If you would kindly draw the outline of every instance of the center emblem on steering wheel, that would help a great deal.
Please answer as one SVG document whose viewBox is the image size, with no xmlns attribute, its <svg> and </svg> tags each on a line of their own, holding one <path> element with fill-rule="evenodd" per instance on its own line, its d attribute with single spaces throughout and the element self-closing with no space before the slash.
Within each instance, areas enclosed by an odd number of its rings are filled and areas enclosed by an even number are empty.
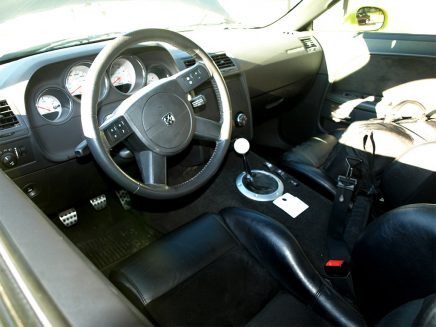
<svg viewBox="0 0 436 327">
<path fill-rule="evenodd" d="M 176 120 L 174 114 L 172 112 L 168 112 L 161 118 L 164 123 L 168 126 L 170 126 L 174 124 Z"/>
</svg>

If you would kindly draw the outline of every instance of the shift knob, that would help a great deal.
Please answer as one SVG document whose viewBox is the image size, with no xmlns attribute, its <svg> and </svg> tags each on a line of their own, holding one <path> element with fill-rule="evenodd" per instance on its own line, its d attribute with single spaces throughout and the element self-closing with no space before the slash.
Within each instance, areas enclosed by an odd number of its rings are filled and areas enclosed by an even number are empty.
<svg viewBox="0 0 436 327">
<path fill-rule="evenodd" d="M 243 138 L 238 138 L 234 143 L 234 148 L 237 153 L 241 155 L 242 155 L 244 168 L 246 173 L 246 177 L 251 181 L 253 180 L 253 176 L 246 157 L 246 153 L 249 151 L 250 145 L 247 139 Z"/>
<path fill-rule="evenodd" d="M 238 138 L 234 143 L 234 147 L 235 151 L 239 154 L 244 155 L 249 151 L 250 147 L 250 145 L 247 139 L 243 138 Z"/>
</svg>

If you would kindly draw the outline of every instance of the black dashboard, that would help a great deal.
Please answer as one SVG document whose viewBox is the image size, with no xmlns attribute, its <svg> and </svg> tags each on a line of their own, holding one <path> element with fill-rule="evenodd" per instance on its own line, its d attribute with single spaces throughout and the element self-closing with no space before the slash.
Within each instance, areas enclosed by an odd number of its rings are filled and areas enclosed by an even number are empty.
<svg viewBox="0 0 436 327">
<path fill-rule="evenodd" d="M 70 159 L 74 156 L 74 148 L 84 139 L 81 131 L 80 110 L 82 89 L 84 85 L 87 72 L 95 56 L 83 56 L 46 65 L 35 72 L 29 82 L 26 97 L 26 105 L 29 122 L 33 133 L 44 155 L 51 161 L 60 162 Z M 179 70 L 169 52 L 163 48 L 155 46 L 150 46 L 133 49 L 117 58 L 108 69 L 100 85 L 99 114 L 101 122 L 124 100 L 137 90 L 162 78 L 168 77 L 174 74 Z"/>
<path fill-rule="evenodd" d="M 81 169 L 88 164 L 77 163 L 75 149 L 83 140 L 80 111 L 81 91 L 90 65 L 106 42 L 102 42 L 57 50 L 20 59 L 0 66 L 0 166 L 30 197 L 41 198 L 40 203 L 49 203 L 53 192 L 59 193 L 59 188 L 74 191 L 74 180 L 79 179 L 85 180 L 97 174 L 93 169 Z M 295 95 L 307 85 L 319 70 L 322 58 L 322 49 L 314 38 L 305 34 L 265 33 L 263 41 L 259 44 L 259 31 L 254 33 L 247 31 L 222 31 L 223 36 L 217 39 L 213 46 L 203 46 L 211 42 L 205 34 L 188 35 L 207 50 L 225 77 L 232 105 L 234 120 L 233 136 L 251 138 L 253 134 L 253 112 L 264 109 L 278 98 Z M 194 60 L 186 53 L 163 44 L 153 44 L 146 43 L 137 46 L 120 55 L 107 70 L 100 86 L 100 98 L 98 106 L 100 122 L 132 93 L 148 84 L 172 75 L 194 64 Z M 211 100 L 195 114 L 209 119 L 218 120 L 217 104 Z M 212 85 L 206 83 L 194 91 L 195 95 L 202 94 L 207 98 L 214 97 Z M 97 185 L 88 184 L 89 193 L 96 192 Z M 313 44 L 308 47 L 305 41 L 309 38 Z"/>
</svg>

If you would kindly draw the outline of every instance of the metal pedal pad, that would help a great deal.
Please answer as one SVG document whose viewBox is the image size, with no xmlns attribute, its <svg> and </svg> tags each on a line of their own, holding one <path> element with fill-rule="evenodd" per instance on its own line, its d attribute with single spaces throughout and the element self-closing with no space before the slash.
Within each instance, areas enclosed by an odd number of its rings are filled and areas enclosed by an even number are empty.
<svg viewBox="0 0 436 327">
<path fill-rule="evenodd" d="M 66 210 L 58 214 L 58 217 L 65 227 L 70 227 L 78 222 L 78 216 L 76 210 L 73 208 Z"/>
<path fill-rule="evenodd" d="M 90 202 L 93 207 L 96 211 L 99 211 L 107 207 L 107 201 L 105 193 L 94 198 L 90 199 Z"/>
<path fill-rule="evenodd" d="M 124 210 L 128 210 L 131 209 L 131 201 L 130 194 L 125 190 L 120 190 L 115 192 Z"/>
</svg>

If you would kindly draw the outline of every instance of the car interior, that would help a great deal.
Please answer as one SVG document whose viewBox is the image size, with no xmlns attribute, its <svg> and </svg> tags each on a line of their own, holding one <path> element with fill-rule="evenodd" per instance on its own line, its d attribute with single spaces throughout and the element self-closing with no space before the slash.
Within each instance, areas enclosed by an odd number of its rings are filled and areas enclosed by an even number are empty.
<svg viewBox="0 0 436 327">
<path fill-rule="evenodd" d="M 283 17 L 263 28 L 194 28 L 182 30 L 143 28 L 95 42 L 71 44 L 2 61 L 0 70 L 0 321 L 6 326 L 327 326 L 436 326 L 436 35 L 316 30 L 314 20 L 325 12 L 348 1 L 301 1 L 297 2 Z M 356 25 L 371 25 L 373 9 L 355 14 Z"/>
</svg>

